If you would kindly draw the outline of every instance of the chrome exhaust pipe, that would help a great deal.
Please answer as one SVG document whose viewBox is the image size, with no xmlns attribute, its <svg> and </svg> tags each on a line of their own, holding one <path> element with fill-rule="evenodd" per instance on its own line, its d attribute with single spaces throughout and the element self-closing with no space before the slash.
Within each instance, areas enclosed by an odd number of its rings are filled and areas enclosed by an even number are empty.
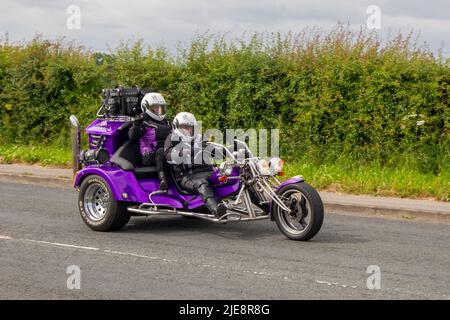
<svg viewBox="0 0 450 320">
<path fill-rule="evenodd" d="M 82 168 L 80 160 L 81 144 L 81 128 L 77 119 L 76 116 L 72 115 L 69 118 L 71 126 L 70 131 L 71 138 L 72 160 L 72 166 L 74 176 L 81 168 Z"/>
<path fill-rule="evenodd" d="M 133 207 L 128 207 L 127 210 L 132 213 L 139 215 L 149 216 L 166 215 L 164 216 L 174 215 L 192 217 L 194 217 L 212 222 L 219 223 L 224 223 L 246 221 L 252 221 L 257 220 L 268 219 L 271 215 L 266 215 L 260 216 L 250 217 L 239 212 L 231 210 L 222 217 L 218 218 L 211 214 L 206 214 L 188 211 L 177 210 L 166 205 L 159 205 L 148 203 L 144 203 L 140 205 Z"/>
</svg>

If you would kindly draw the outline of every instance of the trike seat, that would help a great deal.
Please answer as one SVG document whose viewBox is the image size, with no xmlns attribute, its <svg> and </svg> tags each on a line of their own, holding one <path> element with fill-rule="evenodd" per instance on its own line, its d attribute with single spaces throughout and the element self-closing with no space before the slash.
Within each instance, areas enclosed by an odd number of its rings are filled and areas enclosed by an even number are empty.
<svg viewBox="0 0 450 320">
<path fill-rule="evenodd" d="M 141 165 L 141 159 L 140 157 L 138 143 L 128 140 L 121 146 L 117 150 L 112 156 L 110 160 L 113 163 L 119 166 L 122 170 L 129 171 L 133 171 L 136 177 L 139 178 L 158 177 L 156 168 L 155 166 L 143 167 Z"/>
<path fill-rule="evenodd" d="M 151 166 L 147 167 L 138 167 L 133 169 L 134 173 L 137 178 L 141 178 L 158 177 L 156 166 Z"/>
</svg>

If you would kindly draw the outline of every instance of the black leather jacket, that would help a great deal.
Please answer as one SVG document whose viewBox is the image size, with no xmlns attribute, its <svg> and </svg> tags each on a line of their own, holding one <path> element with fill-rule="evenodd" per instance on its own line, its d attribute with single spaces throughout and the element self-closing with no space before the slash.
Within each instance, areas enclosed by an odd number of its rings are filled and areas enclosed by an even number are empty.
<svg viewBox="0 0 450 320">
<path fill-rule="evenodd" d="M 191 174 L 199 172 L 208 172 L 213 171 L 213 166 L 206 164 L 202 161 L 199 163 L 197 162 L 195 157 L 199 155 L 203 150 L 204 146 L 204 142 L 201 143 L 201 146 L 196 147 L 194 141 L 190 142 L 190 146 L 185 142 L 181 141 L 178 136 L 173 133 L 166 137 L 164 145 L 164 150 L 165 156 L 167 160 L 172 167 L 176 178 L 179 182 L 184 176 Z M 182 154 L 184 150 L 189 150 L 190 152 L 188 155 L 189 161 L 182 161 L 183 157 Z M 186 158 L 183 159 L 187 160 Z"/>
</svg>

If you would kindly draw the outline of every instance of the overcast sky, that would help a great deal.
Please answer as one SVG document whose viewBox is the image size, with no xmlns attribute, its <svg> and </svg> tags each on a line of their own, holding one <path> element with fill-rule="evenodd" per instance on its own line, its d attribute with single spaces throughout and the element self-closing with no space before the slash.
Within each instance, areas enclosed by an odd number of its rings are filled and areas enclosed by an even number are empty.
<svg viewBox="0 0 450 320">
<path fill-rule="evenodd" d="M 400 30 L 406 32 L 413 30 L 420 33 L 420 39 L 427 42 L 433 52 L 444 45 L 445 56 L 450 57 L 450 0 L 317 0 L 228 0 L 224 1 L 208 0 L 151 0 L 147 1 L 125 0 L 0 0 L 0 31 L 3 36 L 7 32 L 11 41 L 29 40 L 37 33 L 42 33 L 44 37 L 52 39 L 63 36 L 70 40 L 74 40 L 95 50 L 107 50 L 108 46 L 115 47 L 119 40 L 143 38 L 147 44 L 154 46 L 163 43 L 172 49 L 178 41 L 186 45 L 196 32 L 227 32 L 231 35 L 239 35 L 246 31 L 299 31 L 305 27 L 317 26 L 329 31 L 338 22 L 349 23 L 352 28 L 358 29 L 365 25 L 369 16 L 366 12 L 368 5 L 377 5 L 381 10 L 381 35 L 385 37 L 390 30 L 395 33 Z M 81 11 L 81 29 L 67 29 L 67 8 L 71 5 L 77 5 Z"/>
</svg>

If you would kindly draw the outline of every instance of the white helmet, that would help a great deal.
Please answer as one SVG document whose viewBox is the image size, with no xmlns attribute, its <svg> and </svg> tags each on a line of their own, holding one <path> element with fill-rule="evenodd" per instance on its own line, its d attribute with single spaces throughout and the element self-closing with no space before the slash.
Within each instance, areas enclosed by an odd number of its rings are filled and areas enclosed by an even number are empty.
<svg viewBox="0 0 450 320">
<path fill-rule="evenodd" d="M 172 123 L 173 128 L 173 132 L 183 140 L 187 140 L 191 141 L 194 137 L 195 133 L 197 130 L 198 125 L 194 115 L 190 113 L 186 112 L 179 112 L 175 117 Z"/>
<path fill-rule="evenodd" d="M 164 98 L 161 94 L 154 92 L 150 93 L 147 93 L 143 98 L 141 102 L 141 107 L 142 111 L 148 114 L 149 116 L 158 121 L 162 121 L 165 117 L 167 107 L 166 102 Z"/>
</svg>

